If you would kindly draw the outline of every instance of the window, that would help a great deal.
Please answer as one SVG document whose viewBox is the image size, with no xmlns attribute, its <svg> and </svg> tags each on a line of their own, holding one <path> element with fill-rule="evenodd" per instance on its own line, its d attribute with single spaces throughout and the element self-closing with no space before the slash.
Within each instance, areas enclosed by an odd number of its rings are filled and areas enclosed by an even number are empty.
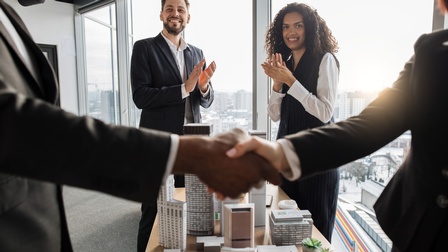
<svg viewBox="0 0 448 252">
<path fill-rule="evenodd" d="M 84 14 L 85 61 L 85 66 L 87 83 L 87 114 L 91 116 L 113 124 L 120 124 L 119 111 L 117 67 L 117 38 L 115 12 L 115 4 L 111 4 L 94 10 Z"/>
<path fill-rule="evenodd" d="M 241 1 L 233 0 L 217 4 L 215 1 L 192 1 L 190 9 L 191 17 L 190 23 L 185 32 L 186 41 L 202 49 L 208 64 L 214 60 L 218 66 L 212 79 L 212 83 L 215 91 L 215 99 L 210 109 L 202 109 L 203 121 L 213 123 L 213 133 L 224 132 L 236 127 L 246 130 L 253 130 L 252 113 L 252 45 L 252 1 Z"/>
</svg>

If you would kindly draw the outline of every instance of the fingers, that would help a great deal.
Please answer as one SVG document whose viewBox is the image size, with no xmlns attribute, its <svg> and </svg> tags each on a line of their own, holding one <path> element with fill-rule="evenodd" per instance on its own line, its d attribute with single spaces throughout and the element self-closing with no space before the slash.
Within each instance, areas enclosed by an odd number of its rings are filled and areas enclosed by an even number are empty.
<svg viewBox="0 0 448 252">
<path fill-rule="evenodd" d="M 216 63 L 213 61 L 207 68 L 205 71 L 211 78 L 216 69 Z"/>
<path fill-rule="evenodd" d="M 216 135 L 216 138 L 221 139 L 219 140 L 224 141 L 231 146 L 233 146 L 239 143 L 240 142 L 248 141 L 250 138 L 248 134 L 244 131 L 243 130 L 238 128 L 235 128 L 225 133 L 223 133 Z"/>
<path fill-rule="evenodd" d="M 228 157 L 233 158 L 237 158 L 242 156 L 246 153 L 251 151 L 255 151 L 256 149 L 260 147 L 261 143 L 255 138 L 253 137 L 248 140 L 249 141 L 241 142 L 239 143 L 232 148 L 227 151 L 226 154 Z"/>
<path fill-rule="evenodd" d="M 209 82 L 213 75 L 216 69 L 216 64 L 214 61 L 204 70 L 206 71 L 201 72 L 201 73 L 199 77 L 199 86 L 202 87 L 207 86 Z"/>
<path fill-rule="evenodd" d="M 186 80 L 185 87 L 187 92 L 192 92 L 197 83 L 202 72 L 202 69 L 205 63 L 205 60 L 202 60 L 194 67 L 189 76 L 187 82 Z"/>
</svg>

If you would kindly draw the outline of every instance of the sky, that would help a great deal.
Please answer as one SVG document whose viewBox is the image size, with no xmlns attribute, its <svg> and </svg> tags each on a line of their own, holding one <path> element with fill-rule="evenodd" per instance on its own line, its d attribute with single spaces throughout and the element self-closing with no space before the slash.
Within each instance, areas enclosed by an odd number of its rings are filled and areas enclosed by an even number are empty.
<svg viewBox="0 0 448 252">
<path fill-rule="evenodd" d="M 339 51 L 336 55 L 341 63 L 339 89 L 347 91 L 378 91 L 392 84 L 397 77 L 404 64 L 413 54 L 413 44 L 421 34 L 431 32 L 434 1 L 430 0 L 379 0 L 375 1 L 355 0 L 310 0 L 302 1 L 317 9 L 318 13 L 327 23 L 339 43 Z M 207 62 L 216 61 L 217 69 L 212 79 L 215 90 L 232 91 L 243 89 L 248 91 L 252 91 L 252 0 L 230 0 L 226 1 L 208 0 L 190 0 L 191 6 L 190 10 L 191 18 L 185 32 L 186 41 L 203 49 Z M 159 18 L 160 8 L 160 1 L 138 0 L 133 0 L 135 21 L 134 26 L 134 40 L 157 35 L 161 31 L 162 24 Z M 273 18 L 279 9 L 292 1 L 278 0 L 273 0 L 272 8 Z"/>
</svg>

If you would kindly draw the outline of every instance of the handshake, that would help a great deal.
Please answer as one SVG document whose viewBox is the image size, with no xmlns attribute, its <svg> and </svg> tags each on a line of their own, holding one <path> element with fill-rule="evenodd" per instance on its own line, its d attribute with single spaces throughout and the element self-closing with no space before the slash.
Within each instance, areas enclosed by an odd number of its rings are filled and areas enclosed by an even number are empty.
<svg viewBox="0 0 448 252">
<path fill-rule="evenodd" d="M 220 200 L 226 197 L 235 198 L 266 180 L 278 186 L 281 182 L 280 172 L 289 170 L 289 166 L 282 148 L 278 143 L 272 142 L 256 137 L 252 137 L 245 133 L 240 129 L 234 129 L 228 132 L 212 137 L 191 136 L 187 135 L 180 137 L 178 150 L 172 173 L 175 174 L 183 174 L 188 173 L 197 175 L 199 179 L 207 185 L 210 193 L 214 192 Z"/>
</svg>

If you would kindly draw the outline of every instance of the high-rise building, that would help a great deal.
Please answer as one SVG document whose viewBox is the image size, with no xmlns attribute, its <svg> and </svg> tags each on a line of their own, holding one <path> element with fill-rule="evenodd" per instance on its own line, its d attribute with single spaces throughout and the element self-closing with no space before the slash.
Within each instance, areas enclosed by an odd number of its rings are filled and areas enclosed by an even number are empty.
<svg viewBox="0 0 448 252">
<path fill-rule="evenodd" d="M 187 233 L 186 229 L 187 225 L 186 212 L 187 211 L 186 202 L 180 201 L 173 198 L 174 184 L 174 179 L 173 175 L 170 175 L 160 189 L 157 204 L 159 228 L 159 244 L 166 248 L 173 249 L 177 249 L 186 250 L 186 239 Z"/>
<path fill-rule="evenodd" d="M 209 194 L 207 187 L 204 183 L 202 183 L 196 175 L 186 174 L 185 177 L 185 190 L 187 206 L 187 233 L 191 235 L 212 235 L 214 232 L 214 200 L 213 195 Z M 184 126 L 184 135 L 201 135 L 210 136 L 212 129 L 212 124 L 208 123 L 191 123 Z M 200 163 L 200 160 L 196 161 Z"/>
</svg>

